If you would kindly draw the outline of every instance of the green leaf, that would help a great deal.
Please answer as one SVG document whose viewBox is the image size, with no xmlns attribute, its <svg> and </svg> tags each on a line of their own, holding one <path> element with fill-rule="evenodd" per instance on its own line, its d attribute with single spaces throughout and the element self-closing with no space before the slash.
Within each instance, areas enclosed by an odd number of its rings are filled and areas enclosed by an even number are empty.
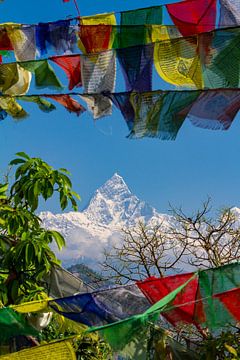
<svg viewBox="0 0 240 360">
<path fill-rule="evenodd" d="M 81 200 L 81 198 L 79 194 L 74 191 L 71 191 L 72 195 L 74 196 L 79 200 Z"/>
<path fill-rule="evenodd" d="M 59 171 L 63 172 L 69 175 L 71 175 L 69 171 L 68 170 L 64 168 L 60 168 Z"/>
<path fill-rule="evenodd" d="M 62 249 L 66 244 L 65 245 L 65 240 L 63 236 L 58 232 L 53 230 L 49 231 L 51 232 L 51 234 L 54 238 L 59 250 L 63 250 Z"/>
<path fill-rule="evenodd" d="M 19 159 L 17 158 L 13 160 L 9 163 L 10 166 L 15 165 L 22 163 L 25 163 L 27 161 L 23 159 Z"/>
<path fill-rule="evenodd" d="M 19 285 L 19 284 L 17 280 L 13 280 L 11 284 L 11 295 L 12 299 L 14 299 L 15 302 L 18 297 Z"/>
<path fill-rule="evenodd" d="M 67 206 L 68 202 L 67 197 L 63 192 L 64 191 L 60 191 L 60 205 L 62 210 L 64 210 Z"/>
<path fill-rule="evenodd" d="M 225 343 L 224 345 L 225 347 L 228 351 L 228 352 L 237 357 L 238 355 L 237 351 L 231 346 Z"/>
<path fill-rule="evenodd" d="M 66 175 L 62 174 L 60 174 L 60 176 L 63 181 L 63 183 L 64 183 L 69 187 L 71 188 L 72 186 L 72 184 L 70 180 Z"/>
<path fill-rule="evenodd" d="M 24 152 L 19 152 L 15 154 L 17 155 L 16 156 L 22 157 L 28 160 L 31 158 Z"/>
<path fill-rule="evenodd" d="M 8 189 L 8 182 L 7 184 L 1 185 L 0 186 L 0 193 L 5 193 Z"/>
</svg>

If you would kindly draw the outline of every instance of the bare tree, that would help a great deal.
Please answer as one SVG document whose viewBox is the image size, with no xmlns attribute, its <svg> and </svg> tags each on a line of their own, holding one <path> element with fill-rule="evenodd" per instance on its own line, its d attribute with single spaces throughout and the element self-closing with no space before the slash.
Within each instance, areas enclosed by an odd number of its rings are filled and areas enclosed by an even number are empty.
<svg viewBox="0 0 240 360">
<path fill-rule="evenodd" d="M 169 228 L 169 236 L 176 239 L 187 251 L 185 253 L 188 264 L 189 264 L 195 267 L 216 267 L 233 262 L 240 258 L 240 228 L 236 216 L 230 207 L 218 211 L 214 217 L 210 215 L 212 210 L 210 197 L 203 204 L 201 209 L 196 212 L 190 217 L 180 208 L 171 207 L 172 214 L 175 219 L 175 224 Z"/>
<path fill-rule="evenodd" d="M 123 229 L 123 241 L 119 246 L 115 246 L 109 251 L 105 251 L 105 259 L 102 266 L 105 274 L 107 273 L 109 278 L 113 279 L 117 283 L 126 283 L 130 281 L 137 281 L 153 275 L 160 277 L 163 277 L 167 271 L 175 269 L 186 249 L 187 245 L 177 246 L 175 240 L 171 238 L 167 232 L 164 224 L 162 223 L 156 226 L 146 226 L 143 222 L 139 222 L 135 227 L 128 229 Z"/>
</svg>

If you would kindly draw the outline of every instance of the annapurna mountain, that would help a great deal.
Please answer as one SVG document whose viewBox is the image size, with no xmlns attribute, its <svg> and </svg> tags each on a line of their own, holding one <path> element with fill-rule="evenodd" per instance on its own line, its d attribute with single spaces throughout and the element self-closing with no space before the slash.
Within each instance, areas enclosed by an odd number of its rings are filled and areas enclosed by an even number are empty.
<svg viewBox="0 0 240 360">
<path fill-rule="evenodd" d="M 147 224 L 156 224 L 160 222 L 170 223 L 171 217 L 165 214 L 160 214 L 152 207 L 132 193 L 121 176 L 115 173 L 104 185 L 97 189 L 85 210 L 81 212 L 71 212 L 59 214 L 54 214 L 50 212 L 41 212 L 40 216 L 43 221 L 43 226 L 50 229 L 59 231 L 66 238 L 67 247 L 61 252 L 57 254 L 66 266 L 82 261 L 89 264 L 92 261 L 100 260 L 103 253 L 103 248 L 106 248 L 121 241 L 121 228 L 134 226 L 140 219 Z M 56 248 L 53 249 L 57 252 Z"/>
</svg>

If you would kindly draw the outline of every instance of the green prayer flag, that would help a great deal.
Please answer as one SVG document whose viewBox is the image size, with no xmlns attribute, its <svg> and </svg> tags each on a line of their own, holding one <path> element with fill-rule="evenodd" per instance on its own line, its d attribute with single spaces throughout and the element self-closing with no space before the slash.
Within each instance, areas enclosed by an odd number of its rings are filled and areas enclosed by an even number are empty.
<svg viewBox="0 0 240 360">
<path fill-rule="evenodd" d="M 238 88 L 240 83 L 240 28 L 233 28 L 235 29 L 219 30 L 214 32 L 210 35 L 206 33 L 206 34 L 199 35 L 199 44 L 202 54 L 202 70 L 205 88 Z"/>
<path fill-rule="evenodd" d="M 174 140 L 185 119 L 186 118 L 191 107 L 201 92 L 195 89 L 194 91 L 183 91 L 179 92 L 169 91 L 159 91 L 143 93 L 131 93 L 130 100 L 133 106 L 135 114 L 133 128 L 129 136 L 130 138 L 157 137 L 163 140 Z"/>
<path fill-rule="evenodd" d="M 29 102 L 33 102 L 37 104 L 40 110 L 47 113 L 52 111 L 56 109 L 55 105 L 54 105 L 47 100 L 39 96 L 32 95 L 30 96 L 22 96 L 18 97 L 18 100 L 21 100 Z"/>
<path fill-rule="evenodd" d="M 148 29 L 142 25 L 162 25 L 162 6 L 156 6 L 152 7 L 121 12 L 121 25 L 119 34 L 118 45 L 119 48 L 122 48 L 136 45 L 136 39 L 138 39 L 138 45 L 142 45 L 146 44 L 146 37 L 148 34 Z M 136 25 L 134 26 L 127 26 L 129 25 Z"/>
<path fill-rule="evenodd" d="M 196 305 L 202 307 L 201 313 L 204 313 L 204 317 L 202 320 L 203 324 L 211 329 L 215 330 L 213 329 L 224 327 L 236 322 L 236 321 L 231 314 L 224 305 L 218 298 L 214 297 L 214 295 L 236 288 L 240 288 L 240 263 L 235 263 L 227 265 L 202 271 L 199 272 L 199 289 L 202 300 L 202 302 Z"/>
<path fill-rule="evenodd" d="M 38 335 L 38 332 L 28 324 L 26 320 L 23 315 L 20 314 L 9 308 L 4 308 L 0 309 L 0 332 L 1 334 L 0 339 L 0 343 L 3 343 L 13 337 L 21 335 L 31 335 L 35 336 Z"/>
<path fill-rule="evenodd" d="M 53 69 L 49 64 L 47 60 L 39 60 L 37 61 L 32 61 L 20 62 L 19 65 L 25 69 L 35 74 L 35 84 L 37 88 L 49 87 L 58 88 L 58 89 L 62 88 L 62 84 L 61 83 L 55 74 L 54 70 Z"/>
</svg>

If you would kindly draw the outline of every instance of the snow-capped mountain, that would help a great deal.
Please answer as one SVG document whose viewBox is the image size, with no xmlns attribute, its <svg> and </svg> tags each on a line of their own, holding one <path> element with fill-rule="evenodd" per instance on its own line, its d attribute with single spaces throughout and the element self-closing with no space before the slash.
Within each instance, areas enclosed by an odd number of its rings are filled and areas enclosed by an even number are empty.
<svg viewBox="0 0 240 360">
<path fill-rule="evenodd" d="M 53 229 L 62 233 L 66 240 L 67 248 L 57 255 L 68 265 L 76 262 L 80 259 L 88 258 L 89 259 L 100 259 L 102 255 L 104 247 L 111 246 L 121 240 L 121 229 L 124 227 L 130 227 L 140 220 L 146 223 L 155 224 L 161 222 L 169 223 L 171 219 L 170 215 L 160 214 L 152 207 L 145 202 L 141 200 L 131 192 L 121 176 L 115 173 L 107 182 L 96 191 L 85 210 L 81 212 L 72 212 L 60 214 L 54 214 L 50 212 L 44 212 L 40 213 L 44 226 L 49 229 Z"/>
</svg>

